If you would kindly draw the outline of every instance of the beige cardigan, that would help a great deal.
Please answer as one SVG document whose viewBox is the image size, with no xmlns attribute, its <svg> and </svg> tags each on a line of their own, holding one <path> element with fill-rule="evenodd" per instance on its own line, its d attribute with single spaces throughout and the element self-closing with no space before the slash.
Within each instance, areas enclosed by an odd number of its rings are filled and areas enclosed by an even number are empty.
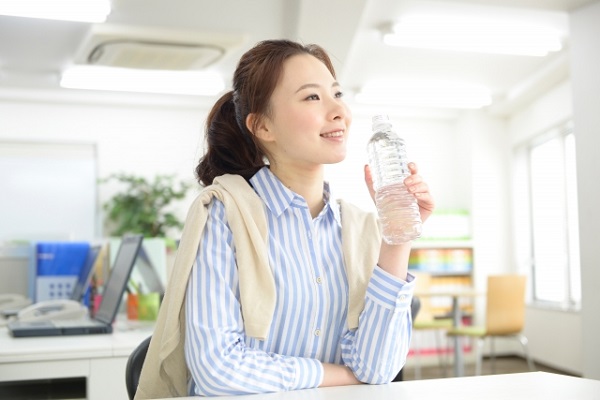
<svg viewBox="0 0 600 400">
<path fill-rule="evenodd" d="M 184 299 L 188 280 L 195 258 L 203 229 L 208 216 L 207 207 L 213 196 L 221 200 L 224 204 L 236 247 L 242 312 L 245 334 L 263 340 L 268 334 L 276 301 L 275 286 L 267 255 L 267 226 L 263 202 L 243 178 L 236 175 L 224 175 L 215 179 L 213 184 L 205 188 L 198 196 L 189 209 L 175 261 L 142 371 L 135 400 L 186 396 L 189 376 L 184 354 L 185 316 Z M 377 221 L 373 213 L 367 213 L 348 203 L 340 201 L 342 224 L 342 239 L 343 253 L 349 287 L 348 325 L 350 329 L 358 327 L 358 318 L 363 308 L 367 286 L 378 258 L 380 237 Z"/>
</svg>

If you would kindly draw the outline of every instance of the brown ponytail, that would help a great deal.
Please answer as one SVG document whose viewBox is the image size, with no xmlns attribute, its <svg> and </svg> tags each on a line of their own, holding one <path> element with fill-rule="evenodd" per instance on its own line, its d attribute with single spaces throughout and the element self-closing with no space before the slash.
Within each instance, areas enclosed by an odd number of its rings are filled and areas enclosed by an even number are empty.
<svg viewBox="0 0 600 400">
<path fill-rule="evenodd" d="M 336 73 L 326 51 L 317 45 L 304 45 L 287 40 L 268 40 L 259 43 L 244 54 L 238 63 L 233 79 L 233 90 L 223 95 L 216 103 L 208 115 L 205 134 L 207 150 L 196 168 L 196 172 L 199 182 L 204 185 L 211 185 L 214 178 L 224 174 L 237 174 L 248 180 L 261 168 L 266 164 L 266 154 L 258 140 L 246 126 L 246 120 L 249 114 L 256 114 L 254 120 L 257 124 L 262 116 L 269 116 L 270 108 L 270 99 L 282 73 L 284 63 L 289 57 L 300 54 L 310 54 L 324 63 L 335 78 Z"/>
<path fill-rule="evenodd" d="M 214 178 L 224 174 L 239 174 L 247 180 L 265 165 L 263 153 L 254 142 L 254 137 L 248 132 L 244 125 L 240 126 L 235 115 L 235 107 L 233 101 L 233 92 L 231 91 L 222 96 L 213 107 L 207 118 L 205 135 L 207 150 L 196 168 L 196 172 L 200 183 L 204 185 L 211 185 Z"/>
</svg>

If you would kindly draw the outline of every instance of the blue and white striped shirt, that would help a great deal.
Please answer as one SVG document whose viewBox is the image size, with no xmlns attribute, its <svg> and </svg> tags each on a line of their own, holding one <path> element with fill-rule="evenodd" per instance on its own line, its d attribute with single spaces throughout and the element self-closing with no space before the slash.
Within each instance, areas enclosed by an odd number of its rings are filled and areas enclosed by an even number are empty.
<svg viewBox="0 0 600 400">
<path fill-rule="evenodd" d="M 223 204 L 214 197 L 208 208 L 209 215 L 189 281 L 186 296 L 186 331 L 185 354 L 188 367 L 191 373 L 190 394 L 208 396 L 282 391 L 316 387 L 323 381 L 322 362 L 348 365 L 360 381 L 367 383 L 385 383 L 391 381 L 406 361 L 411 333 L 410 304 L 413 289 L 412 275 L 407 283 L 376 267 L 367 289 L 365 304 L 357 329 L 349 330 L 347 326 L 348 287 L 342 254 L 341 231 L 339 205 L 330 199 L 328 184 L 324 188 L 325 207 L 314 220 L 304 199 L 287 188 L 265 166 L 251 178 L 250 183 L 264 203 L 268 227 L 268 255 L 275 279 L 277 298 L 273 319 L 267 339 L 263 341 L 245 336 L 241 311 L 235 248 Z"/>
</svg>

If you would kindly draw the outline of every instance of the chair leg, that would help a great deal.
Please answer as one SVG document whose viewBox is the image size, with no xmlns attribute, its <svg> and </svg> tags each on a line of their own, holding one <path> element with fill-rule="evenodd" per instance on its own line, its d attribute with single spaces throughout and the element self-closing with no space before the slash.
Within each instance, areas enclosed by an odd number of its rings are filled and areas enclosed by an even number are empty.
<svg viewBox="0 0 600 400">
<path fill-rule="evenodd" d="M 415 333 L 412 338 L 413 343 L 417 344 L 416 345 L 414 349 L 415 361 L 415 371 L 414 376 L 415 380 L 417 380 L 421 378 L 421 349 L 418 343 L 417 337 L 419 332 L 415 332 Z"/>
<path fill-rule="evenodd" d="M 491 337 L 490 335 L 490 340 L 491 360 L 491 368 L 492 374 L 496 374 L 496 361 L 495 346 L 495 342 L 494 337 Z"/>
<path fill-rule="evenodd" d="M 476 338 L 476 352 L 477 350 L 476 359 L 476 368 L 475 372 L 476 376 L 480 376 L 482 372 L 483 349 L 484 343 L 484 339 L 482 338 Z"/>
<path fill-rule="evenodd" d="M 533 361 L 531 357 L 530 356 L 528 348 L 528 340 L 526 336 L 522 335 L 518 335 L 518 337 L 517 337 L 520 342 L 524 352 L 528 365 L 529 370 L 531 371 L 535 371 L 535 366 Z"/>
<path fill-rule="evenodd" d="M 446 357 L 447 357 L 445 348 L 442 348 L 441 337 L 442 333 L 440 329 L 436 330 L 436 350 L 444 352 L 441 354 L 438 353 L 438 362 L 443 374 L 443 377 L 447 377 L 446 365 L 447 365 Z"/>
</svg>

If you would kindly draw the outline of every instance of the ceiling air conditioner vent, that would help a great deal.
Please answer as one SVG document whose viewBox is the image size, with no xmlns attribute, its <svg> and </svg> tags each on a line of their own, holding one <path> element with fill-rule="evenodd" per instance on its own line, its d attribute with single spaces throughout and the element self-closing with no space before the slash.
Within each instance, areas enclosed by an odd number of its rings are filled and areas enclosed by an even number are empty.
<svg viewBox="0 0 600 400">
<path fill-rule="evenodd" d="M 113 40 L 97 44 L 90 52 L 87 60 L 89 64 L 104 66 L 141 69 L 172 70 L 196 70 L 204 68 L 221 58 L 225 53 L 225 49 L 217 46 L 160 42 L 137 40 Z"/>
<path fill-rule="evenodd" d="M 245 35 L 208 32 L 187 31 L 150 27 L 141 27 L 121 25 L 95 24 L 91 28 L 74 57 L 73 64 L 80 65 L 91 65 L 137 69 L 170 70 L 200 70 L 217 63 L 234 50 L 238 49 L 245 41 Z"/>
</svg>

